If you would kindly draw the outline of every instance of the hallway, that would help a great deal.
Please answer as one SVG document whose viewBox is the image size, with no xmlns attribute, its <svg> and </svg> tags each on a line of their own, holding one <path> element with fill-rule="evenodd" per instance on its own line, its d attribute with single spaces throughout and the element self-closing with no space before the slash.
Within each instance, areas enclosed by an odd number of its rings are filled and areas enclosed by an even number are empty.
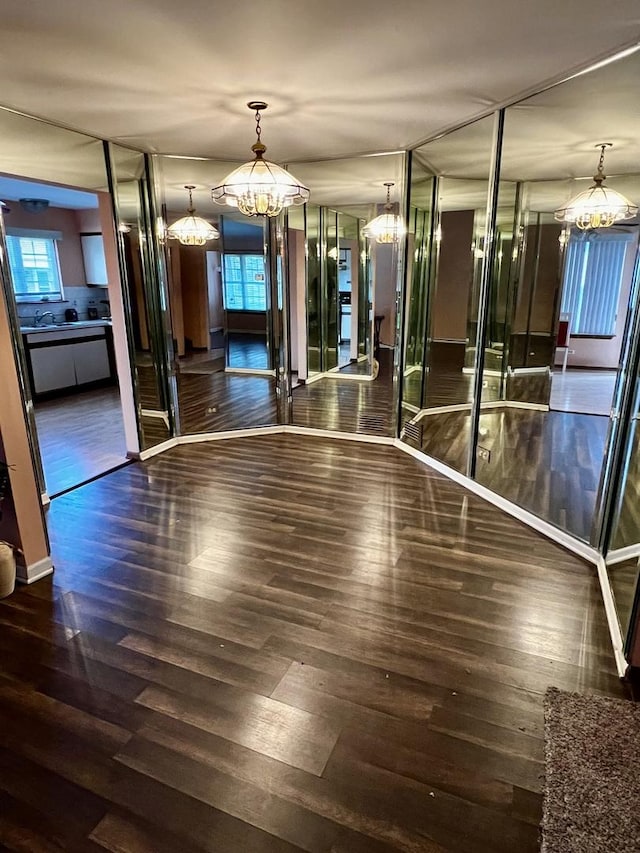
<svg viewBox="0 0 640 853">
<path fill-rule="evenodd" d="M 119 471 L 53 501 L 49 519 L 56 574 L 0 602 L 0 640 L 4 665 L 0 681 L 0 840 L 35 850 L 54 837 L 63 849 L 235 853 L 390 853 L 395 850 L 441 853 L 533 853 L 537 851 L 543 765 L 542 698 L 547 686 L 620 696 L 597 579 L 591 567 L 394 448 L 286 434 L 184 446 Z"/>
</svg>

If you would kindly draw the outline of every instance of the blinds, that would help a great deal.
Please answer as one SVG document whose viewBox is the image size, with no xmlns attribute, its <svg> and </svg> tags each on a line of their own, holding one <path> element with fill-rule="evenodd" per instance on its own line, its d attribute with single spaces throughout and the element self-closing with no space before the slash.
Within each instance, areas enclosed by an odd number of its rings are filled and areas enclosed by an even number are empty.
<svg viewBox="0 0 640 853">
<path fill-rule="evenodd" d="M 571 315 L 570 332 L 575 335 L 609 336 L 614 335 L 626 249 L 628 242 L 626 235 L 608 235 L 604 238 L 585 240 L 570 240 L 567 248 L 561 304 L 561 313 Z"/>
<path fill-rule="evenodd" d="M 46 296 L 60 299 L 63 295 L 55 240 L 48 236 L 23 236 L 7 235 L 7 250 L 16 297 L 21 298 Z"/>
</svg>

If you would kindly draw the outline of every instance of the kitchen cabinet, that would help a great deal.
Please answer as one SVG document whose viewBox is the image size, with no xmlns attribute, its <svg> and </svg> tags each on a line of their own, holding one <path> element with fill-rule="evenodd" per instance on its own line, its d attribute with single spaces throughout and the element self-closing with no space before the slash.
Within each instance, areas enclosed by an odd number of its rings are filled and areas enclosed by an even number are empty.
<svg viewBox="0 0 640 853">
<path fill-rule="evenodd" d="M 84 263 L 86 283 L 89 285 L 100 286 L 108 286 L 108 279 L 103 238 L 101 234 L 82 234 L 80 238 Z"/>
<path fill-rule="evenodd" d="M 107 384 L 113 380 L 113 360 L 110 327 L 103 325 L 93 327 L 75 328 L 28 333 L 24 335 L 33 392 L 35 396 L 46 395 L 53 396 L 53 392 L 75 390 L 82 386 L 94 384 Z"/>
</svg>

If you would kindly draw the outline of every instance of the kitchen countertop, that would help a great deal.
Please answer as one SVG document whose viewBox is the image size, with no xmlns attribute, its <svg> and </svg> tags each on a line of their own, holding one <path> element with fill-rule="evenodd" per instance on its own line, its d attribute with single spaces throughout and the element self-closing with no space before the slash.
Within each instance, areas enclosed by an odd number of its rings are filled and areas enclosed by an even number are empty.
<svg viewBox="0 0 640 853">
<path fill-rule="evenodd" d="M 44 324 L 36 326 L 31 325 L 25 326 L 20 326 L 20 330 L 22 334 L 31 334 L 44 332 L 61 331 L 73 331 L 74 329 L 92 327 L 109 326 L 113 325 L 110 319 L 98 319 L 96 320 L 81 320 L 70 322 L 64 322 L 52 324 Z"/>
</svg>

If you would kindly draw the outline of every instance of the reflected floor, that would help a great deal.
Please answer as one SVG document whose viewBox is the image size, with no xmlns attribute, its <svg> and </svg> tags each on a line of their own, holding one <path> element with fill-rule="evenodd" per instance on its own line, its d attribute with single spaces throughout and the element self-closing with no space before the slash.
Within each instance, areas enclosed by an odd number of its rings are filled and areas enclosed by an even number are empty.
<svg viewBox="0 0 640 853">
<path fill-rule="evenodd" d="M 114 388 L 102 388 L 88 391 L 34 404 L 34 409 L 47 493 L 52 496 L 102 474 L 126 461 L 126 447 L 119 392 Z"/>
<path fill-rule="evenodd" d="M 220 372 L 225 370 L 225 365 L 231 368 L 247 370 L 265 370 L 269 368 L 269 355 L 265 336 L 241 333 L 228 333 L 225 350 L 224 339 L 221 334 L 218 341 L 221 345 L 206 351 L 199 351 L 191 352 L 178 359 L 178 369 L 180 373 L 203 374 Z"/>
<path fill-rule="evenodd" d="M 550 409 L 579 413 L 609 416 L 612 404 L 615 383 L 618 371 L 612 370 L 574 370 L 568 369 L 565 373 L 554 371 L 552 381 L 550 404 Z"/>
<path fill-rule="evenodd" d="M 560 412 L 545 412 L 521 409 L 495 409 L 481 414 L 479 428 L 479 445 L 491 454 L 488 461 L 477 459 L 477 478 L 479 482 L 511 501 L 584 540 L 589 539 L 602 464 L 609 421 L 606 417 Z M 465 412 L 446 412 L 427 415 L 419 420 L 423 430 L 421 448 L 427 454 L 445 462 L 460 471 L 466 472 L 471 416 Z"/>
<path fill-rule="evenodd" d="M 299 385 L 293 390 L 293 423 L 302 426 L 328 430 L 389 435 L 393 434 L 393 351 L 385 349 L 380 352 L 380 369 L 377 379 L 370 381 L 360 381 L 349 379 L 323 378 L 309 384 Z"/>
<path fill-rule="evenodd" d="M 236 375 L 221 372 L 206 374 L 177 374 L 178 395 L 182 434 L 219 431 L 254 427 L 277 423 L 277 409 L 273 378 L 269 376 Z"/>
</svg>

